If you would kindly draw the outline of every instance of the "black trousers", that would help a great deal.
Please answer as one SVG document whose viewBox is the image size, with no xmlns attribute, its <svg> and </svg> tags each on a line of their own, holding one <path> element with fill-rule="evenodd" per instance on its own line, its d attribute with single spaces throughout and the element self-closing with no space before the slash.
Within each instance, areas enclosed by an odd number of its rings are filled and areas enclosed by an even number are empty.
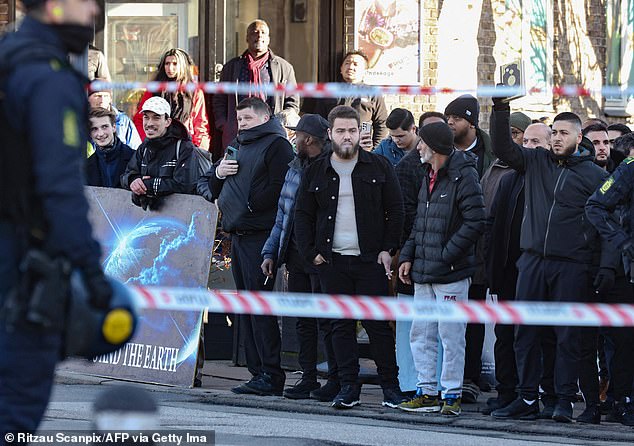
<svg viewBox="0 0 634 446">
<path fill-rule="evenodd" d="M 281 341 L 278 320 L 277 316 L 264 316 L 240 315 L 238 319 L 241 340 L 244 344 L 247 366 L 252 375 L 256 376 L 264 372 L 270 375 L 275 385 L 283 386 L 285 379 L 285 374 L 281 367 Z M 232 243 L 231 252 L 233 276 L 238 290 L 255 290 L 272 291 L 275 280 L 269 279 L 266 286 L 264 285 L 265 277 L 261 270 L 261 250 L 268 236 L 268 232 L 262 232 L 248 235 L 232 235 Z"/>
<path fill-rule="evenodd" d="M 615 400 L 631 396 L 634 373 L 634 327 L 606 327 L 600 330 L 603 336 L 613 347 L 613 352 L 611 356 L 609 365 L 610 377 L 610 389 Z M 599 327 L 588 327 L 583 329 L 581 349 L 581 363 L 579 379 L 579 385 L 587 404 L 599 404 L 599 371 L 597 367 L 597 360 L 599 333 Z M 617 277 L 614 287 L 605 296 L 597 295 L 598 301 L 609 303 L 634 303 L 632 285 L 625 277 Z"/>
<path fill-rule="evenodd" d="M 328 364 L 328 380 L 338 380 L 336 360 L 332 344 L 331 320 L 314 318 L 298 318 L 296 324 L 296 331 L 299 343 L 298 361 L 302 370 L 304 379 L 317 379 L 318 343 L 318 331 L 322 332 L 326 357 Z M 299 254 L 294 246 L 289 246 L 287 254 L 286 266 L 288 273 L 288 291 L 300 293 L 321 293 L 321 287 L 316 269 L 307 263 Z"/>
<path fill-rule="evenodd" d="M 583 264 L 541 258 L 524 252 L 517 263 L 519 272 L 517 291 L 517 300 L 532 301 L 555 301 L 562 302 L 587 301 L 590 280 L 589 267 Z M 556 339 L 556 347 L 554 385 L 558 399 L 572 402 L 576 400 L 577 386 L 581 355 L 581 328 L 562 326 L 553 328 Z M 543 327 L 523 325 L 517 327 L 515 335 L 515 348 L 520 397 L 534 400 L 538 398 L 538 389 L 543 369 L 542 364 L 541 339 Z"/>
<path fill-rule="evenodd" d="M 482 367 L 482 357 L 485 334 L 485 325 L 480 323 L 469 323 L 466 328 L 465 337 L 466 341 L 465 352 L 464 381 L 470 381 L 478 385 L 480 379 Z M 486 285 L 475 284 L 470 286 L 468 295 L 469 301 L 474 300 L 484 301 L 486 298 Z"/>
<path fill-rule="evenodd" d="M 386 296 L 388 291 L 388 283 L 383 266 L 374 261 L 364 262 L 357 256 L 345 256 L 333 254 L 332 263 L 318 266 L 319 276 L 323 292 L 354 295 L 371 295 Z M 398 369 L 395 353 L 395 340 L 392 330 L 387 321 L 368 321 L 361 321 L 369 337 L 371 353 L 376 364 L 380 382 L 383 388 L 398 387 Z M 356 335 L 356 320 L 332 320 L 332 341 L 341 385 L 357 384 L 359 371 L 359 356 Z"/>
<path fill-rule="evenodd" d="M 495 373 L 497 384 L 497 391 L 500 398 L 507 399 L 513 399 L 516 395 L 518 380 L 515 358 L 514 341 L 515 325 L 496 324 L 494 330 L 496 337 L 494 348 L 495 369 Z M 497 295 L 499 301 L 510 301 L 515 300 L 517 277 L 518 273 L 515 265 L 510 265 L 505 268 L 504 275 L 505 280 Z"/>
</svg>

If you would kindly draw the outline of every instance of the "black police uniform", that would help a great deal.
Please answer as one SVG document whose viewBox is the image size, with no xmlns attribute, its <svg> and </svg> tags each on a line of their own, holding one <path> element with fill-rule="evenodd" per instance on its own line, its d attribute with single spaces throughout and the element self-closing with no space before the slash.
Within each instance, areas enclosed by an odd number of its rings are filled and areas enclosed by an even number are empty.
<svg viewBox="0 0 634 446">
<path fill-rule="evenodd" d="M 8 301 L 7 294 L 18 281 L 18 265 L 25 251 L 26 244 L 20 230 L 25 228 L 39 240 L 39 247 L 50 257 L 65 257 L 71 265 L 102 281 L 104 277 L 100 267 L 100 247 L 91 234 L 91 227 L 87 219 L 88 205 L 83 193 L 82 165 L 87 144 L 87 104 L 84 78 L 67 64 L 67 49 L 56 29 L 27 16 L 17 32 L 7 35 L 0 43 L 0 64 L 7 76 L 3 76 L 1 89 L 4 93 L 1 112 L 2 130 L 0 148 L 3 152 L 0 177 L 3 201 L 0 213 L 0 307 Z M 6 322 L 0 324 L 0 445 L 4 444 L 5 431 L 35 432 L 50 397 L 56 363 L 61 359 L 62 335 L 19 319 L 10 329 Z M 6 184 L 9 177 L 27 187 L 30 193 L 25 201 L 28 215 L 39 216 L 39 224 L 33 225 L 33 219 L 21 222 L 8 212 L 25 193 L 19 190 L 14 194 L 7 194 L 5 188 L 15 188 L 15 184 Z M 16 165 L 6 159 L 16 158 L 16 141 L 23 142 L 21 154 L 32 160 Z M 24 50 L 34 56 L 24 61 Z"/>
<path fill-rule="evenodd" d="M 632 242 L 632 232 L 634 228 L 634 157 L 627 157 L 595 192 L 586 203 L 586 214 L 588 219 L 606 241 L 619 250 Z M 606 335 L 614 345 L 614 353 L 610 362 L 610 385 L 616 402 L 632 395 L 632 389 L 634 378 L 634 329 L 631 327 L 606 329 Z M 634 297 L 631 283 L 623 283 L 610 292 L 605 301 L 611 303 L 634 303 Z M 620 214 L 621 225 L 615 225 L 612 217 L 615 212 Z M 629 259 L 629 277 L 632 277 L 632 259 Z"/>
</svg>

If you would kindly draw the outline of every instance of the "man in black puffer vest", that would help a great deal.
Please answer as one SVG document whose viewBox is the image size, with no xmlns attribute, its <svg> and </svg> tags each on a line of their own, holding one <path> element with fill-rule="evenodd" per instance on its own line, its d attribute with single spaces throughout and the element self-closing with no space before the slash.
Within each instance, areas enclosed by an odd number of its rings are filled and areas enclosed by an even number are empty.
<svg viewBox="0 0 634 446">
<path fill-rule="evenodd" d="M 263 274 L 261 268 L 261 252 L 275 222 L 278 200 L 293 153 L 290 142 L 286 138 L 286 132 L 278 120 L 272 116 L 269 106 L 258 97 L 248 97 L 237 105 L 238 136 L 228 147 L 227 155 L 198 181 L 198 193 L 210 201 L 216 200 L 222 215 L 222 229 L 231 234 L 231 245 L 232 273 L 238 290 L 258 290 L 271 291 L 275 282 Z M 233 389 L 236 394 L 282 395 L 286 376 L 281 367 L 281 342 L 277 316 L 263 316 L 241 315 L 239 319 L 239 330 L 244 345 L 248 369 L 253 376 L 251 380 Z"/>
<path fill-rule="evenodd" d="M 418 130 L 421 139 L 418 148 L 425 173 L 418 197 L 418 210 L 411 233 L 400 254 L 399 278 L 406 284 L 414 282 L 414 301 L 467 301 L 471 277 L 476 270 L 475 243 L 484 231 L 485 223 L 484 201 L 474 158 L 471 154 L 456 150 L 453 145 L 453 133 L 447 124 L 440 122 L 427 125 Z M 414 320 L 411 328 L 410 344 L 418 375 L 417 393 L 412 401 L 398 405 L 401 410 L 421 412 L 440 412 L 446 415 L 458 415 L 461 411 L 461 399 L 465 354 L 465 323 L 430 322 Z M 443 344 L 442 374 L 439 380 L 436 374 L 436 365 L 438 354 L 438 336 Z M 442 403 L 436 392 L 440 382 Z"/>
</svg>

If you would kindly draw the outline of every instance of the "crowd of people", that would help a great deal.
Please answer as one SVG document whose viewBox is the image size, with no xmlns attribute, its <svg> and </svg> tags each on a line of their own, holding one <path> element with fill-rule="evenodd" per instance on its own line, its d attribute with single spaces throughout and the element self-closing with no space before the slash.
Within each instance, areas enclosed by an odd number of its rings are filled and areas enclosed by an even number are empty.
<svg viewBox="0 0 634 446">
<path fill-rule="evenodd" d="M 594 119 L 584 122 L 572 112 L 562 112 L 548 125 L 511 108 L 507 98 L 494 98 L 489 135 L 480 126 L 479 99 L 466 94 L 455 99 L 442 112 L 427 111 L 416 121 L 412 113 L 399 107 L 388 112 L 382 97 L 339 98 L 306 101 L 301 109 L 297 95 L 267 97 L 258 86 L 268 82 L 295 83 L 293 66 L 269 50 L 269 27 L 259 19 L 247 27 L 247 51 L 224 66 L 220 80 L 251 83 L 252 95 L 216 95 L 212 101 L 213 122 L 222 135 L 223 154 L 204 175 L 199 175 L 197 157 L 212 144 L 203 92 L 145 93 L 132 120 L 113 107 L 111 91 L 90 92 L 89 130 L 91 155 L 84 166 L 88 185 L 129 189 L 134 204 L 148 210 L 160 210 L 162 197 L 175 193 L 198 194 L 219 206 L 222 229 L 231 236 L 232 273 L 238 290 L 271 290 L 281 267 L 286 268 L 289 292 L 388 296 L 451 303 L 496 296 L 498 300 L 634 303 L 631 263 L 634 258 L 632 230 L 634 135 L 627 126 Z M 573 422 L 573 405 L 582 393 L 586 409 L 575 421 L 598 424 L 602 417 L 633 427 L 634 328 L 588 328 L 497 325 L 495 329 L 496 397 L 486 402 L 485 414 L 501 419 L 551 418 L 560 422 Z M 480 397 L 484 326 L 477 324 L 415 321 L 391 326 L 387 321 L 363 320 L 383 394 L 382 405 L 409 412 L 437 412 L 452 417 Z M 296 329 L 302 378 L 295 386 L 285 388 L 279 324 L 276 316 L 242 315 L 237 322 L 251 379 L 231 390 L 236 394 L 313 398 L 343 410 L 360 404 L 358 321 L 299 318 Z M 155 80 L 191 82 L 193 59 L 181 49 L 169 49 L 160 60 Z M 353 51 L 342 58 L 341 81 L 361 84 L 368 59 L 361 51 Z M 328 366 L 326 384 L 319 383 L 317 369 L 320 331 Z"/>
<path fill-rule="evenodd" d="M 634 135 L 626 125 L 594 118 L 584 122 L 570 111 L 556 115 L 550 126 L 519 111 L 511 113 L 508 99 L 494 97 L 489 136 L 479 125 L 480 111 L 478 99 L 466 94 L 450 102 L 443 112 L 424 112 L 417 123 L 411 111 L 397 107 L 388 113 L 382 97 L 306 100 L 300 116 L 298 96 L 265 97 L 259 84 L 295 82 L 292 65 L 269 50 L 269 31 L 266 23 L 258 19 L 247 28 L 247 51 L 225 65 L 220 80 L 251 83 L 252 95 L 220 95 L 213 97 L 213 121 L 221 132 L 224 155 L 199 179 L 192 161 L 196 148 L 210 149 L 203 93 L 145 93 L 133 121 L 137 129 L 123 121 L 105 91 L 91 93 L 90 134 L 96 150 L 85 166 L 89 184 L 130 189 L 135 205 L 159 210 L 161 197 L 173 193 L 197 193 L 219 206 L 222 229 L 231 235 L 232 272 L 238 289 L 272 291 L 277 272 L 284 266 L 290 292 L 396 296 L 421 301 L 459 302 L 493 296 L 499 300 L 634 303 L 629 266 L 634 253 L 630 229 L 630 150 L 634 150 Z M 573 405 L 580 391 L 587 406 L 576 422 L 600 423 L 601 417 L 634 426 L 634 407 L 630 401 L 634 374 L 634 329 L 586 327 L 495 326 L 495 372 L 497 396 L 487 401 L 484 413 L 500 419 L 550 418 L 562 422 L 573 421 Z M 476 403 L 485 384 L 481 378 L 484 325 L 417 321 L 396 323 L 396 331 L 385 321 L 362 320 L 383 392 L 383 405 L 411 412 L 439 412 L 446 415 L 460 415 L 462 404 Z M 287 389 L 281 363 L 281 339 L 277 317 L 242 315 L 237 322 L 251 379 L 232 390 L 239 395 L 281 395 L 291 399 L 314 398 L 345 410 L 360 403 L 357 321 L 299 318 L 296 325 L 302 379 Z M 156 80 L 191 81 L 191 58 L 181 49 L 171 49 L 162 56 Z M 347 53 L 341 65 L 341 81 L 361 84 L 368 59 L 361 51 Z M 323 338 L 328 368 L 326 384 L 319 384 L 317 371 L 319 332 Z M 130 133 L 143 139 L 134 152 L 130 147 Z"/>
</svg>

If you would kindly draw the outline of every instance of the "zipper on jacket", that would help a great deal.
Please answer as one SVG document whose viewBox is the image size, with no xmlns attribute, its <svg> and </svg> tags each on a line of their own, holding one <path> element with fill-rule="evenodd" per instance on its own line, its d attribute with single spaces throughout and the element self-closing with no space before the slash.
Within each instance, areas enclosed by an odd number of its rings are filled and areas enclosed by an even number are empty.
<svg viewBox="0 0 634 446">
<path fill-rule="evenodd" d="M 552 215 L 556 201 L 556 192 L 563 174 L 565 173 L 566 169 L 564 166 L 562 170 L 559 175 L 553 191 L 553 202 L 550 209 L 547 223 L 547 227 L 545 236 L 544 245 L 544 257 L 546 257 L 547 247 L 547 242 L 551 221 Z"/>
</svg>

